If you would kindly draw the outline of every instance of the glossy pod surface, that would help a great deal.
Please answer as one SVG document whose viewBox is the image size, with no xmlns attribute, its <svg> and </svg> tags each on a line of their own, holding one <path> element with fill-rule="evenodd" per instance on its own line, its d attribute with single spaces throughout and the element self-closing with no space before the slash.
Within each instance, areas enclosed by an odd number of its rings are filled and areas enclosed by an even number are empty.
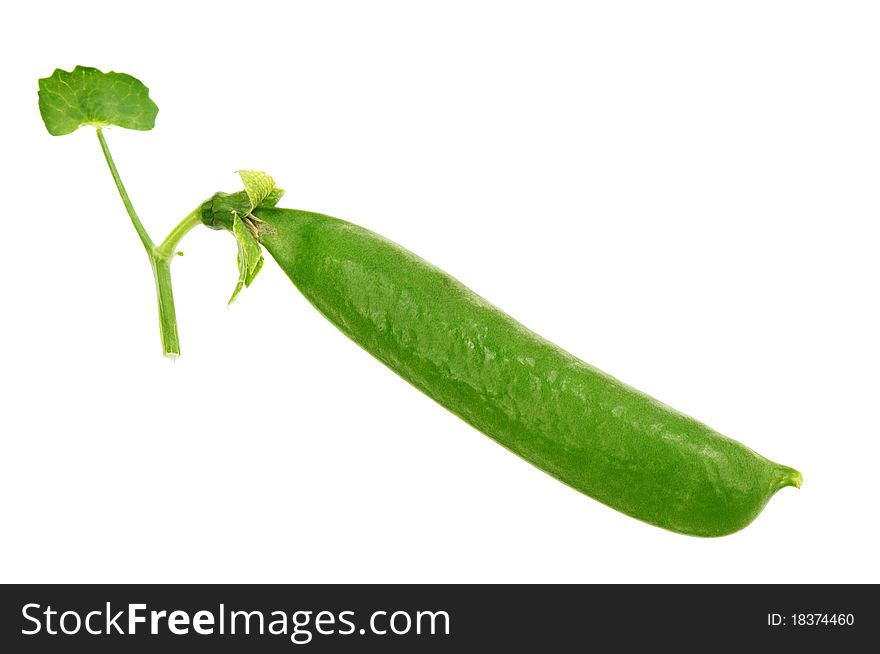
<svg viewBox="0 0 880 654">
<path fill-rule="evenodd" d="M 583 493 L 630 516 L 673 531 L 700 536 L 722 536 L 748 526 L 780 487 L 801 484 L 799 472 L 773 463 L 749 449 L 615 379 L 538 336 L 439 269 L 383 237 L 345 221 L 318 214 L 282 209 L 257 209 L 256 216 L 265 223 L 259 239 L 306 298 L 342 332 L 418 389 L 522 458 Z"/>
</svg>

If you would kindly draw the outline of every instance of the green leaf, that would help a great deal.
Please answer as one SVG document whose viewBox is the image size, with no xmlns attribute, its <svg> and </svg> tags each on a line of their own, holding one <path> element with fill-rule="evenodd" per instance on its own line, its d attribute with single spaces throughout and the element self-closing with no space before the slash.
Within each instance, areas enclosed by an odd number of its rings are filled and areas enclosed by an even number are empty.
<svg viewBox="0 0 880 654">
<path fill-rule="evenodd" d="M 284 191 L 276 186 L 274 179 L 266 173 L 261 171 L 247 170 L 242 170 L 237 172 L 241 178 L 245 188 L 245 192 L 250 200 L 252 205 L 251 210 L 261 207 L 269 207 L 274 206 L 283 195 Z"/>
<path fill-rule="evenodd" d="M 275 183 L 271 176 L 261 171 L 246 170 L 242 170 L 238 172 L 244 185 L 246 193 L 250 201 L 253 208 L 259 206 L 261 202 L 265 200 L 275 187 Z"/>
<path fill-rule="evenodd" d="M 237 241 L 238 247 L 237 261 L 239 272 L 239 279 L 228 304 L 232 304 L 244 287 L 249 287 L 252 282 L 262 267 L 264 261 L 260 245 L 238 213 L 233 213 L 233 222 L 232 231 Z"/>
<path fill-rule="evenodd" d="M 70 73 L 57 68 L 51 76 L 39 80 L 39 109 L 47 130 L 54 136 L 69 134 L 83 125 L 103 126 L 114 125 L 130 129 L 145 131 L 154 128 L 158 107 L 149 97 L 148 87 L 128 74 L 113 72 L 104 73 L 94 68 L 77 66 Z"/>
<path fill-rule="evenodd" d="M 262 202 L 258 207 L 266 207 L 268 208 L 275 207 L 280 199 L 281 199 L 285 192 L 282 188 L 275 187 L 269 194 Z"/>
</svg>

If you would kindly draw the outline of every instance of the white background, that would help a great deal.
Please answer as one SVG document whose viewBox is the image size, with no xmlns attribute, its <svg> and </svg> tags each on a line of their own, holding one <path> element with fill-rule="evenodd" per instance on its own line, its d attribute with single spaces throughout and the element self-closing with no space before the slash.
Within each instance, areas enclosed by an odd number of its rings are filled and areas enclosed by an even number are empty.
<svg viewBox="0 0 880 654">
<path fill-rule="evenodd" d="M 0 494 L 0 580 L 114 582 L 878 582 L 879 333 L 880 7 L 872 2 L 252 3 L 9 3 L 2 10 L 2 177 L 4 192 Z M 382 367 L 314 312 L 272 261 L 233 307 L 225 307 L 236 278 L 234 240 L 203 228 L 184 239 L 173 272 L 184 355 L 176 363 L 161 358 L 151 273 L 89 128 L 59 139 L 46 134 L 37 110 L 37 79 L 78 64 L 131 73 L 146 82 L 161 110 L 153 133 L 110 129 L 107 138 L 140 216 L 156 240 L 212 191 L 237 189 L 236 169 L 265 168 L 288 190 L 284 205 L 340 216 L 386 235 L 442 267 L 535 330 L 580 357 L 804 474 L 804 487 L 781 491 L 752 526 L 728 538 L 704 540 L 669 533 L 623 516 L 569 489 L 488 440 Z"/>
</svg>

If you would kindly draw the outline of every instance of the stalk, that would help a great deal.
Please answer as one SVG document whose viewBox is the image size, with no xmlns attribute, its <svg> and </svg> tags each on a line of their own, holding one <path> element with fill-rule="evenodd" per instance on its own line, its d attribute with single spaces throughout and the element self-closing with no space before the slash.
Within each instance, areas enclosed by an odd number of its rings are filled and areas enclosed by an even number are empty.
<svg viewBox="0 0 880 654">
<path fill-rule="evenodd" d="M 159 313 L 160 333 L 164 355 L 173 359 L 180 355 L 180 347 L 170 270 L 170 265 L 174 255 L 176 246 L 184 235 L 201 222 L 198 209 L 191 212 L 171 231 L 166 239 L 157 247 L 153 242 L 140 220 L 127 193 L 100 127 L 96 127 L 96 131 L 101 148 L 120 196 L 133 225 L 147 253 L 154 275 Z"/>
<path fill-rule="evenodd" d="M 151 263 L 155 282 L 159 312 L 160 332 L 163 348 L 163 352 L 166 357 L 175 358 L 180 355 L 180 348 L 178 330 L 170 273 L 170 261 L 159 259 L 151 256 Z"/>
</svg>

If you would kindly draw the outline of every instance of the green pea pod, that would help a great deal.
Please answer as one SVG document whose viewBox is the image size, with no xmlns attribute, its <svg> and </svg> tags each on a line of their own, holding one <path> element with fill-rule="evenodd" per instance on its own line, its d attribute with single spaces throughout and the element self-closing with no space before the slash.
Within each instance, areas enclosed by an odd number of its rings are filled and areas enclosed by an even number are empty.
<svg viewBox="0 0 880 654">
<path fill-rule="evenodd" d="M 749 449 L 616 380 L 534 334 L 439 269 L 384 238 L 352 224 L 323 215 L 274 208 L 284 193 L 267 173 L 251 170 L 238 171 L 245 189 L 236 193 L 217 193 L 185 217 L 159 245 L 154 244 L 133 207 L 101 129 L 109 124 L 142 131 L 153 127 L 158 110 L 145 85 L 129 75 L 78 66 L 70 72 L 59 70 L 39 81 L 38 104 L 49 134 L 66 135 L 85 125 L 93 126 L 119 195 L 152 266 L 156 284 L 163 349 L 169 357 L 180 353 L 169 266 L 181 238 L 197 224 L 233 232 L 237 241 L 239 278 L 230 302 L 255 279 L 263 264 L 262 243 L 310 302 L 350 338 L 424 393 L 519 456 L 578 490 L 626 514 L 670 530 L 700 536 L 723 536 L 749 525 L 779 488 L 801 484 L 801 474 L 769 461 Z"/>
<path fill-rule="evenodd" d="M 485 434 L 529 462 L 576 489 L 628 515 L 672 531 L 699 536 L 721 536 L 740 530 L 754 520 L 774 493 L 787 485 L 801 486 L 801 473 L 767 460 L 750 449 L 630 387 L 541 338 L 442 271 L 389 240 L 350 223 L 320 214 L 262 207 L 254 211 L 257 237 L 302 293 L 337 328 L 404 379 Z"/>
</svg>

